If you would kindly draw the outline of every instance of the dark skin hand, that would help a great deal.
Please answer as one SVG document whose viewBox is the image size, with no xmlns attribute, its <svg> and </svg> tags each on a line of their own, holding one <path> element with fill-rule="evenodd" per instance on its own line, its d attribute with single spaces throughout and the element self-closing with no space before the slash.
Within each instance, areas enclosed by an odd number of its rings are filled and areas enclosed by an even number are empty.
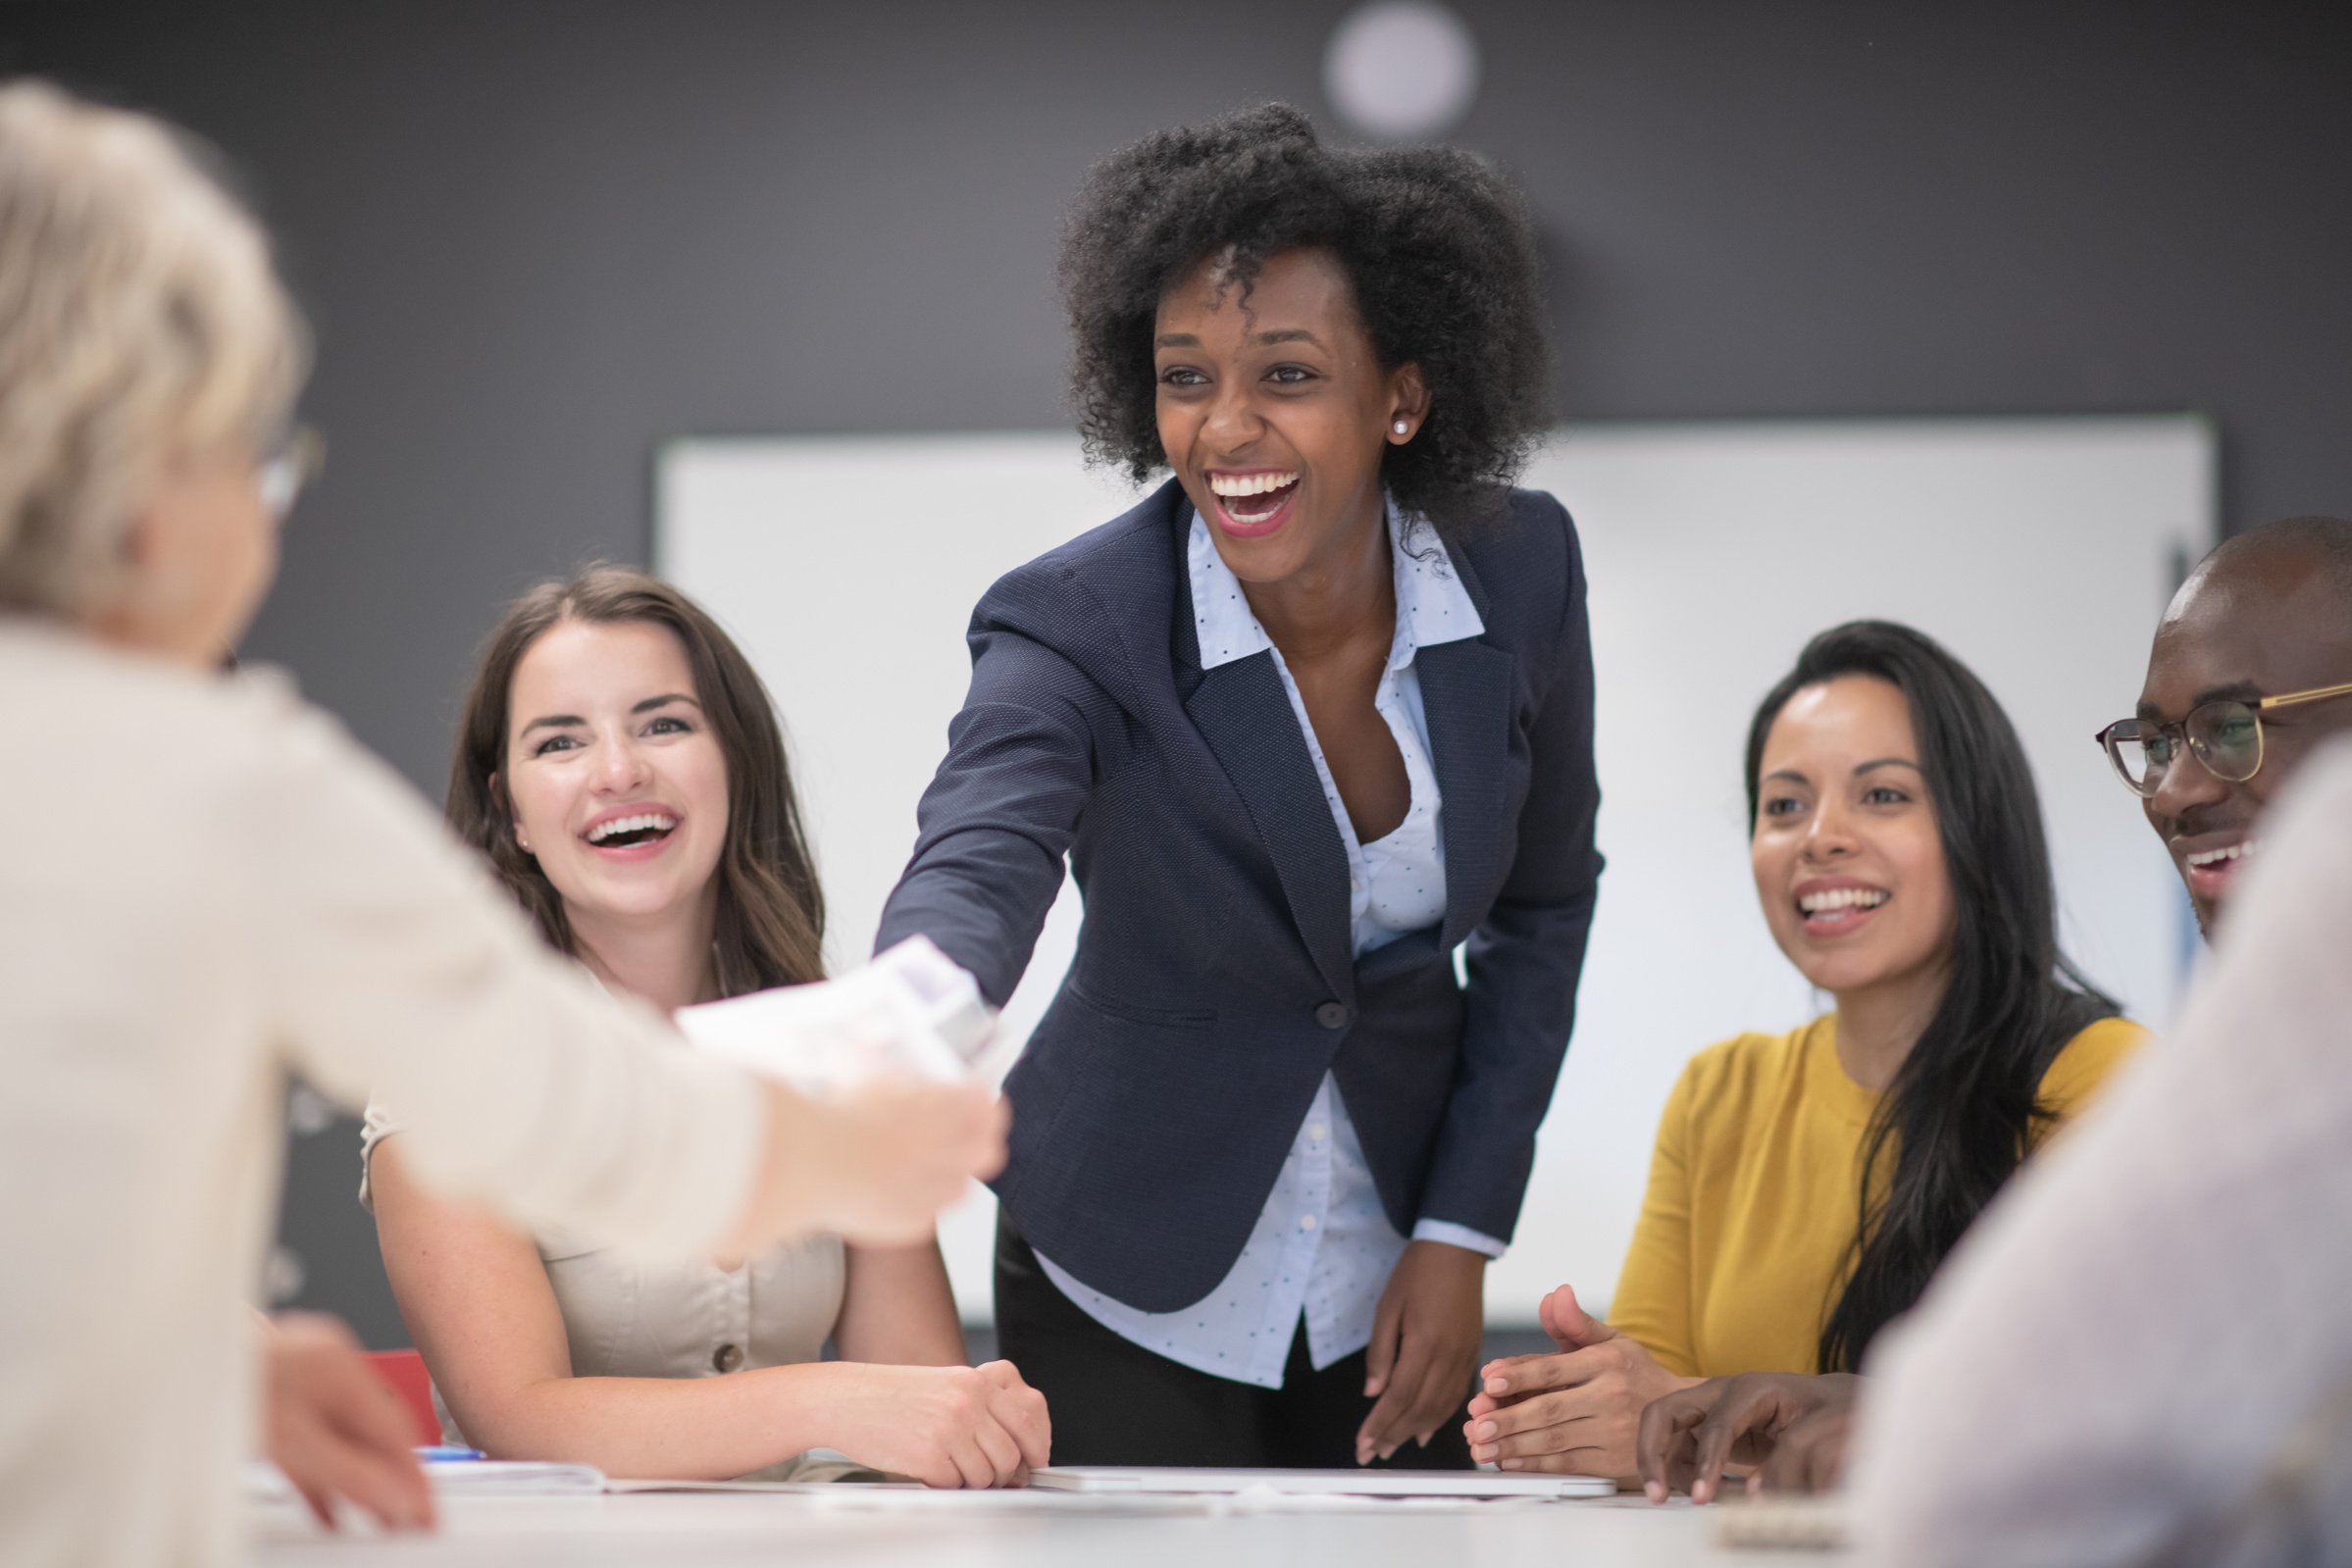
<svg viewBox="0 0 2352 1568">
<path fill-rule="evenodd" d="M 1227 277 L 1225 256 L 1208 256 L 1162 295 L 1153 325 L 1157 421 L 1164 455 L 1291 674 L 1358 840 L 1370 843 L 1396 830 L 1410 807 L 1409 782 L 1393 733 L 1373 704 L 1394 638 L 1396 606 L 1381 476 L 1382 453 L 1412 438 L 1428 412 L 1427 392 L 1416 365 L 1384 366 L 1358 314 L 1346 271 L 1332 252 L 1305 248 L 1272 255 L 1247 287 Z M 1409 1242 L 1383 1292 L 1368 1352 L 1367 1397 L 1377 1400 L 1356 1438 L 1359 1463 L 1429 1436 L 1460 1412 L 1480 1347 L 1484 1256 L 1444 1242 Z"/>
<path fill-rule="evenodd" d="M 1377 1308 L 1367 1359 L 1366 1395 L 1377 1400 L 1356 1435 L 1357 1463 L 1392 1457 L 1409 1437 L 1425 1447 L 1439 1427 L 1460 1419 L 1482 1342 L 1485 1255 L 1442 1241 L 1410 1241 L 1392 1273 Z"/>
<path fill-rule="evenodd" d="M 2196 705 L 2218 698 L 2254 699 L 2352 682 L 2352 614 L 2322 564 L 2303 548 L 2286 545 L 2242 552 L 2201 568 L 2177 593 L 2155 636 L 2136 716 L 2145 721 L 2179 724 Z M 2352 730 L 2352 698 L 2334 698 L 2262 714 L 2263 763 L 2253 778 L 2238 784 L 2221 780 L 2188 755 L 2167 769 L 2157 793 L 2143 802 L 2147 819 L 2165 842 L 2190 894 L 2200 926 L 2211 935 L 2242 861 L 2192 869 L 2187 857 L 2259 837 L 2257 820 L 2305 756 L 2331 735 Z"/>
<path fill-rule="evenodd" d="M 1718 1495 L 1726 1466 L 1749 1467 L 1748 1492 L 1815 1492 L 1834 1485 L 1842 1473 L 1852 1414 L 1864 1384 L 1852 1373 L 1816 1376 L 1761 1373 L 1710 1380 L 1658 1398 L 1644 1410 L 1636 1442 L 1637 1469 L 1651 1502 L 1663 1503 L 1671 1490 L 1686 1490 L 1694 1502 L 1705 1503 Z"/>
</svg>

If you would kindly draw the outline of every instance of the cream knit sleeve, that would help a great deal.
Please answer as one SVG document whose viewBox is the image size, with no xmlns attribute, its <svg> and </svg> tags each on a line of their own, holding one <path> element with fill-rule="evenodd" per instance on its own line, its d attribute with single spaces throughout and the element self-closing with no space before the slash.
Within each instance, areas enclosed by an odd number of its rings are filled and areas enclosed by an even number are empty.
<svg viewBox="0 0 2352 1568">
<path fill-rule="evenodd" d="M 526 1226 L 562 1228 L 648 1259 L 706 1257 L 742 1213 L 767 1132 L 764 1102 L 743 1071 L 686 1049 L 665 1020 L 641 1004 L 613 997 L 546 946 L 500 888 L 402 781 L 280 684 L 248 679 L 239 701 L 256 731 L 255 766 L 231 779 L 210 815 L 229 825 L 222 844 L 255 942 L 254 981 L 291 1067 L 345 1106 L 370 1101 L 400 1129 L 418 1173 L 453 1194 L 481 1198 Z"/>
<path fill-rule="evenodd" d="M 2352 753 L 2316 756 L 2264 822 L 2265 851 L 2227 910 L 2215 955 L 2171 1037 L 2154 1042 L 2070 1132 L 2025 1169 L 1959 1246 L 1917 1309 L 1865 1370 L 1878 1375 L 1862 1413 L 1852 1489 L 1857 1531 L 1870 1560 L 1918 1564 L 2091 1565 L 2131 1562 L 2250 1493 L 2299 1425 L 2352 1378 L 2352 1254 L 2340 1233 L 2352 1203 Z M 2339 1532 L 2352 1510 L 2341 1493 L 2320 1501 Z"/>
</svg>

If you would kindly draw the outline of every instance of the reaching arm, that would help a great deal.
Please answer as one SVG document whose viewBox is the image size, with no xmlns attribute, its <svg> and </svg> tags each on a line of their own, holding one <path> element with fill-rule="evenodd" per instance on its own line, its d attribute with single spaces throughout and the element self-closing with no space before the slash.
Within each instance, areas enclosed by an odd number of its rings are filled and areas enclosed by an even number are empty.
<svg viewBox="0 0 2352 1568">
<path fill-rule="evenodd" d="M 820 1228 L 891 1241 L 919 1237 L 971 1174 L 1000 1162 L 1003 1114 L 981 1089 L 879 1088 L 822 1107 L 688 1049 L 649 1008 L 612 998 L 543 944 L 503 892 L 399 782 L 327 721 L 267 681 L 238 688 L 257 733 L 252 765 L 222 784 L 207 818 L 222 825 L 223 893 L 255 934 L 249 973 L 223 980 L 251 986 L 268 1003 L 275 1032 L 307 1079 L 348 1105 L 377 1092 L 409 1130 L 411 1160 L 445 1190 L 492 1201 L 513 1218 L 587 1235 L 648 1256 L 703 1257 Z"/>
<path fill-rule="evenodd" d="M 1017 632 L 986 626 L 987 601 L 975 618 L 973 678 L 964 705 L 949 725 L 949 749 L 921 799 L 917 847 L 882 914 L 877 951 L 917 933 L 928 936 L 977 980 L 987 1000 L 1000 1008 L 1018 983 L 1062 882 L 1064 861 L 1095 782 L 1094 725 L 1110 703 L 1092 682 L 1058 653 Z"/>
<path fill-rule="evenodd" d="M 542 1263 L 531 1240 L 474 1206 L 437 1196 L 416 1184 L 397 1135 L 376 1145 L 370 1180 L 387 1276 L 438 1388 L 469 1441 L 494 1456 L 592 1463 L 612 1475 L 650 1479 L 725 1480 L 766 1467 L 813 1447 L 836 1447 L 861 1462 L 942 1487 L 1012 1484 L 1047 1457 L 1043 1400 L 1002 1370 L 948 1366 L 870 1367 L 839 1362 L 766 1368 L 705 1378 L 574 1378 L 565 1327 Z"/>
</svg>

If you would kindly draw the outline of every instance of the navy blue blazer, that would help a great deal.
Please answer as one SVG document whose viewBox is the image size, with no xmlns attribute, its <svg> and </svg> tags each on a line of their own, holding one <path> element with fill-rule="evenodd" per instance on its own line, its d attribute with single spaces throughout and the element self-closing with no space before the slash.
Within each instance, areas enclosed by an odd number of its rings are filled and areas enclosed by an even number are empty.
<svg viewBox="0 0 2352 1568">
<path fill-rule="evenodd" d="M 1038 1250 L 1093 1288 L 1143 1310 L 1172 1311 L 1206 1296 L 1238 1258 L 1326 1070 L 1334 1074 L 1390 1220 L 1403 1235 L 1428 1217 L 1508 1239 L 1567 1042 L 1598 880 L 1591 664 L 1582 563 L 1571 520 L 1549 494 L 1514 491 L 1506 517 L 1447 544 L 1486 627 L 1481 637 L 1419 648 L 1416 659 L 1440 792 L 1448 898 L 1443 924 L 1354 958 L 1346 852 L 1270 653 L 1202 670 L 1185 561 L 1190 511 L 1173 481 L 1125 515 L 1006 575 L 978 603 L 968 632 L 974 675 L 943 763 L 921 801 L 916 850 L 884 911 L 878 945 L 926 934 L 1001 1004 L 1016 986 L 1069 861 L 1085 905 L 1072 968 L 1006 1085 L 1014 1109 L 1010 1162 L 996 1186 L 1013 1225 Z M 1453 952 L 1466 940 L 1466 986 L 1457 983 Z"/>
</svg>

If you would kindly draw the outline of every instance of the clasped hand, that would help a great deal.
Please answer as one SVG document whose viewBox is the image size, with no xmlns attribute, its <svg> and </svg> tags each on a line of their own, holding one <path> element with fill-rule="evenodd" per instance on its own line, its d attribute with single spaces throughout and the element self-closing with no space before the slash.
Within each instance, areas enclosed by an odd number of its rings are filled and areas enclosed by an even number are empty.
<svg viewBox="0 0 2352 1568">
<path fill-rule="evenodd" d="M 1582 1310 L 1570 1286 L 1562 1285 L 1545 1298 L 1538 1313 L 1543 1327 L 1559 1347 L 1558 1352 L 1498 1359 L 1481 1369 L 1481 1391 L 1471 1400 L 1464 1429 L 1475 1461 L 1496 1463 L 1501 1469 L 1628 1479 L 1635 1474 L 1635 1442 L 1645 1406 L 1655 1399 L 1700 1381 L 1668 1373 L 1643 1345 Z"/>
<path fill-rule="evenodd" d="M 828 1391 L 839 1424 L 827 1442 L 856 1462 L 938 1489 L 1026 1486 L 1031 1470 L 1049 1462 L 1050 1425 L 1044 1396 L 1025 1383 L 1010 1363 L 998 1360 L 975 1368 L 832 1363 Z"/>
</svg>

